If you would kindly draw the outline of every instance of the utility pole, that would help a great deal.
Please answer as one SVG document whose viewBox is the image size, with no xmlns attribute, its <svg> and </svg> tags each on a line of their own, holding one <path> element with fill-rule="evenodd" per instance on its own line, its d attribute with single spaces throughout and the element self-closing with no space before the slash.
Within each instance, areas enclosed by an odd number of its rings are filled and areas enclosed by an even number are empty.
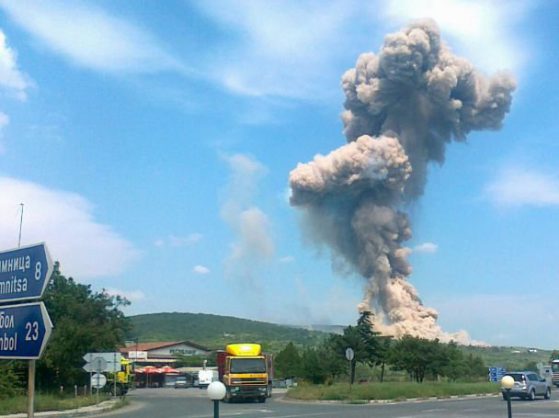
<svg viewBox="0 0 559 418">
<path fill-rule="evenodd" d="M 34 418 L 34 407 L 35 387 L 36 365 L 36 360 L 29 360 L 28 369 L 28 397 L 27 414 L 28 418 Z M 24 203 L 20 203 L 21 208 L 19 229 L 18 244 L 18 248 L 22 247 L 21 246 L 22 226 L 23 221 Z"/>
<path fill-rule="evenodd" d="M 18 244 L 18 248 L 20 248 L 21 244 L 22 225 L 23 218 L 24 204 L 25 203 L 20 203 L 21 209 L 20 219 L 19 232 Z"/>
</svg>

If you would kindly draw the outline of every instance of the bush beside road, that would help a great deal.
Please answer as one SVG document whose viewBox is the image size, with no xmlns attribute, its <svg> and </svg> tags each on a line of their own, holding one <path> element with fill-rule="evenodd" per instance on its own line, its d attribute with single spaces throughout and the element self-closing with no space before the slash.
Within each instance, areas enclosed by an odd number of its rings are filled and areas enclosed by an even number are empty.
<svg viewBox="0 0 559 418">
<path fill-rule="evenodd" d="M 302 385 L 289 389 L 286 397 L 291 399 L 304 400 L 343 401 L 351 402 L 364 401 L 375 401 L 384 400 L 397 401 L 420 398 L 448 398 L 452 396 L 473 395 L 496 395 L 500 393 L 500 386 L 495 383 L 486 382 L 480 383 L 429 383 L 425 382 L 421 384 L 415 383 L 390 383 L 386 382 L 352 385 L 339 383 L 330 385 Z"/>
<path fill-rule="evenodd" d="M 35 396 L 35 412 L 54 411 L 63 411 L 74 410 L 93 406 L 98 403 L 103 404 L 103 408 L 117 408 L 126 404 L 127 400 L 123 400 L 117 399 L 107 404 L 111 397 L 100 394 L 99 401 L 96 396 L 62 397 L 58 395 L 40 395 Z M 0 416 L 14 414 L 27 413 L 27 396 L 15 396 L 0 400 Z"/>
</svg>

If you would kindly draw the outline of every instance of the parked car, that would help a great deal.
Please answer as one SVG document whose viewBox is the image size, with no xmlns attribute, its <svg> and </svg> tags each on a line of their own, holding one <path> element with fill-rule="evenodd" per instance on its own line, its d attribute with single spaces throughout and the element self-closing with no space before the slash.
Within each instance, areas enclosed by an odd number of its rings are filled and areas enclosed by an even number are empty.
<svg viewBox="0 0 559 418">
<path fill-rule="evenodd" d="M 520 372 L 509 372 L 504 375 L 514 378 L 514 385 L 510 392 L 510 397 L 518 397 L 524 399 L 534 400 L 538 396 L 542 396 L 546 399 L 551 399 L 551 388 L 547 380 L 535 373 L 530 371 L 524 371 Z M 503 399 L 507 399 L 506 389 L 502 389 Z"/>
<path fill-rule="evenodd" d="M 188 381 L 187 380 L 186 376 L 178 376 L 175 381 L 174 386 L 175 389 L 182 388 L 188 388 L 190 385 Z"/>
</svg>

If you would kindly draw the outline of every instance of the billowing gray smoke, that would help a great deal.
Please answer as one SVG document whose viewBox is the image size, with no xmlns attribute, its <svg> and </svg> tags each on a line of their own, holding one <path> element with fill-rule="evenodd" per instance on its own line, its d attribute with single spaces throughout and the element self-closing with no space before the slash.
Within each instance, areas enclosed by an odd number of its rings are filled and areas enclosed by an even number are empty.
<svg viewBox="0 0 559 418">
<path fill-rule="evenodd" d="M 453 55 L 441 41 L 437 25 L 429 19 L 413 23 L 403 31 L 387 36 L 383 47 L 378 55 L 367 53 L 360 56 L 355 67 L 344 74 L 342 82 L 346 99 L 342 118 L 348 143 L 326 156 L 317 156 L 310 163 L 298 165 L 290 174 L 291 204 L 303 209 L 305 225 L 312 239 L 331 248 L 334 266 L 354 269 L 366 279 L 365 298 L 358 308 L 375 312 L 375 329 L 397 337 L 406 334 L 468 343 L 467 333 L 447 334 L 437 325 L 437 311 L 422 305 L 416 290 L 407 280 L 412 270 L 406 258 L 411 251 L 402 244 L 411 238 L 410 222 L 404 210 L 407 204 L 422 195 L 426 180 L 427 166 L 430 161 L 443 163 L 446 144 L 452 140 L 463 141 L 470 130 L 498 129 L 510 107 L 515 83 L 508 75 L 500 74 L 488 79 L 479 74 L 467 61 Z"/>
</svg>

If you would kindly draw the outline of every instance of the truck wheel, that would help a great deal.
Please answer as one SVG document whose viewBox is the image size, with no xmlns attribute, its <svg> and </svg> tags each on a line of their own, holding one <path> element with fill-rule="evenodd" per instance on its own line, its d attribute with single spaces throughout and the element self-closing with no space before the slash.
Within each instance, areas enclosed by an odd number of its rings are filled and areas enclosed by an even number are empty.
<svg viewBox="0 0 559 418">
<path fill-rule="evenodd" d="M 226 390 L 226 393 L 223 399 L 223 402 L 228 403 L 232 402 L 231 401 L 231 396 L 229 390 Z"/>
<path fill-rule="evenodd" d="M 266 399 L 266 397 L 259 397 L 258 400 L 259 403 L 265 403 Z"/>
</svg>

